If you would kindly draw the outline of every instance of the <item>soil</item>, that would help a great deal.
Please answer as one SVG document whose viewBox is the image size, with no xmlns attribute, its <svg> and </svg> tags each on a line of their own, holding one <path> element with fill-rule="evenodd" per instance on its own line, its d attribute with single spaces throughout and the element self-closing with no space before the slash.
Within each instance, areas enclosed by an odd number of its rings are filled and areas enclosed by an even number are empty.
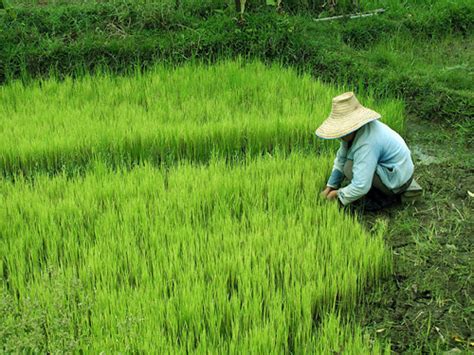
<svg viewBox="0 0 474 355">
<path fill-rule="evenodd" d="M 415 203 L 399 205 L 384 211 L 362 216 L 363 223 L 371 228 L 377 219 L 385 219 L 388 224 L 386 242 L 393 252 L 393 272 L 391 277 L 383 281 L 379 289 L 369 291 L 357 317 L 370 335 L 391 343 L 392 350 L 396 353 L 474 353 L 472 328 L 474 305 L 473 262 L 472 251 L 474 236 L 474 224 L 473 213 L 474 199 L 468 192 L 474 193 L 474 174 L 472 128 L 460 126 L 454 127 L 409 117 L 407 129 L 406 140 L 412 151 L 415 164 L 415 178 L 424 190 L 424 197 Z"/>
</svg>

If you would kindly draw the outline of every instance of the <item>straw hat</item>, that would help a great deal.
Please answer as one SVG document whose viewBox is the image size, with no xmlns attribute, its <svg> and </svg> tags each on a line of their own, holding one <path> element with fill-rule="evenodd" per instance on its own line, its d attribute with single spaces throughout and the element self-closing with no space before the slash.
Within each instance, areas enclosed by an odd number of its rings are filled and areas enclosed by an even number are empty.
<svg viewBox="0 0 474 355">
<path fill-rule="evenodd" d="M 361 105 L 357 99 L 353 92 L 347 92 L 333 98 L 332 103 L 332 110 L 330 115 L 321 125 L 316 131 L 316 135 L 322 138 L 329 139 L 333 139 L 342 137 L 356 130 L 366 124 L 381 117 L 380 114 Z"/>
</svg>

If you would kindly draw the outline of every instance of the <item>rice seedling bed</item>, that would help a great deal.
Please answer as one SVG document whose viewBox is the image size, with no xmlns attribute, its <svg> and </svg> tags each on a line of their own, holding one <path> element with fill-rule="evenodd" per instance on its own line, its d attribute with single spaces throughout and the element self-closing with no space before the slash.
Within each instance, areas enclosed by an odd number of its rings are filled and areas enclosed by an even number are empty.
<svg viewBox="0 0 474 355">
<path fill-rule="evenodd" d="M 288 158 L 266 157 L 231 166 L 220 160 L 213 160 L 206 166 L 184 163 L 169 169 L 159 169 L 147 164 L 125 171 L 111 172 L 99 161 L 87 175 L 73 179 L 62 175 L 52 178 L 41 173 L 34 180 L 0 181 L 0 195 L 3 202 L 0 210 L 2 291 L 2 303 L 7 309 L 1 318 L 2 328 L 11 330 L 3 340 L 4 347 L 15 343 L 15 336 L 25 335 L 37 340 L 44 350 L 77 349 L 128 351 L 138 350 L 228 352 L 260 352 L 266 350 L 278 352 L 340 349 L 351 341 L 355 351 L 370 345 L 361 338 L 352 339 L 354 331 L 340 323 L 340 316 L 351 312 L 365 286 L 374 283 L 391 269 L 381 234 L 369 235 L 353 218 L 341 212 L 335 204 L 328 204 L 316 198 L 331 166 L 331 159 L 295 154 Z M 35 314 L 30 330 L 22 329 L 20 319 Z"/>
<path fill-rule="evenodd" d="M 152 71 L 124 78 L 105 74 L 61 81 L 50 79 L 25 85 L 16 82 L 0 88 L 1 155 L 0 204 L 0 341 L 2 351 L 118 351 L 238 353 L 347 351 L 357 353 L 389 351 L 387 347 L 366 337 L 350 319 L 364 290 L 389 272 L 392 266 L 382 240 L 383 226 L 368 234 L 354 217 L 317 198 L 333 165 L 332 145 L 316 142 L 313 131 L 329 112 L 331 99 L 339 90 L 288 70 L 239 61 L 208 67 L 189 65 L 173 69 L 157 67 Z M 384 114 L 384 119 L 396 129 L 403 128 L 403 107 L 399 101 L 376 102 L 361 95 L 361 100 Z"/>
<path fill-rule="evenodd" d="M 186 65 L 172 70 L 162 67 L 130 77 L 123 77 L 105 74 L 61 81 L 52 78 L 27 85 L 17 82 L 0 87 L 0 128 L 2 136 L 0 143 L 0 170 L 5 177 L 14 174 L 30 175 L 37 171 L 76 170 L 87 166 L 90 161 L 100 159 L 114 166 L 149 160 L 159 163 L 187 159 L 195 161 L 208 161 L 213 154 L 229 159 L 271 152 L 276 148 L 283 152 L 302 150 L 314 153 L 326 152 L 335 146 L 314 137 L 314 130 L 325 118 L 330 110 L 331 98 L 344 89 L 321 84 L 308 75 L 298 76 L 294 70 L 283 69 L 278 64 L 269 68 L 258 62 L 248 63 L 240 60 L 207 67 L 196 65 Z M 369 97 L 364 97 L 364 104 L 370 105 L 379 111 L 395 130 L 403 130 L 403 107 L 400 101 L 375 102 Z"/>
</svg>

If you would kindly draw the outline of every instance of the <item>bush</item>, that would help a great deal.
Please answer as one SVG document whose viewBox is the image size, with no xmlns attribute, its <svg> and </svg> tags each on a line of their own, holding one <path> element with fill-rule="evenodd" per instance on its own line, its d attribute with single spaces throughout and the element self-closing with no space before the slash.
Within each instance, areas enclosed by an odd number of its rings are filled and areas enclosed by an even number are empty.
<svg viewBox="0 0 474 355">
<path fill-rule="evenodd" d="M 109 3 L 90 5 L 18 9 L 0 14 L 0 83 L 16 78 L 46 76 L 53 73 L 60 76 L 76 75 L 102 67 L 118 73 L 125 72 L 137 66 L 144 68 L 157 61 L 174 65 L 191 59 L 212 62 L 218 59 L 235 57 L 258 58 L 268 63 L 275 61 L 312 73 L 326 81 L 371 88 L 380 95 L 400 95 L 409 102 L 409 110 L 421 116 L 457 119 L 459 109 L 472 118 L 472 95 L 466 90 L 456 90 L 446 87 L 443 77 L 427 78 L 420 73 L 399 72 L 396 54 L 387 53 L 365 58 L 360 50 L 370 47 L 384 36 L 407 36 L 416 41 L 426 41 L 449 33 L 472 34 L 474 16 L 473 5 L 460 0 L 456 4 L 433 6 L 436 11 L 409 14 L 397 12 L 351 21 L 313 22 L 311 17 L 281 15 L 270 9 L 246 13 L 242 20 L 225 11 L 213 11 L 209 1 L 208 10 L 197 13 L 186 8 L 178 10 L 162 5 L 133 5 L 127 2 L 115 6 Z M 426 94 L 431 104 L 418 105 L 419 101 L 426 102 Z"/>
</svg>

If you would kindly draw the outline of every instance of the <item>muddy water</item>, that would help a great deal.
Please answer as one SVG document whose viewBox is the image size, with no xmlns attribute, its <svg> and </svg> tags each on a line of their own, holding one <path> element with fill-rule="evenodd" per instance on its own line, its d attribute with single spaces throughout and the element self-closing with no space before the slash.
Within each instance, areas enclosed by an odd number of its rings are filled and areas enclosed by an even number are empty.
<svg viewBox="0 0 474 355">
<path fill-rule="evenodd" d="M 423 148 L 419 145 L 411 145 L 410 147 L 415 163 L 422 165 L 428 165 L 440 163 L 444 161 L 444 159 L 438 157 L 430 154 Z"/>
</svg>

